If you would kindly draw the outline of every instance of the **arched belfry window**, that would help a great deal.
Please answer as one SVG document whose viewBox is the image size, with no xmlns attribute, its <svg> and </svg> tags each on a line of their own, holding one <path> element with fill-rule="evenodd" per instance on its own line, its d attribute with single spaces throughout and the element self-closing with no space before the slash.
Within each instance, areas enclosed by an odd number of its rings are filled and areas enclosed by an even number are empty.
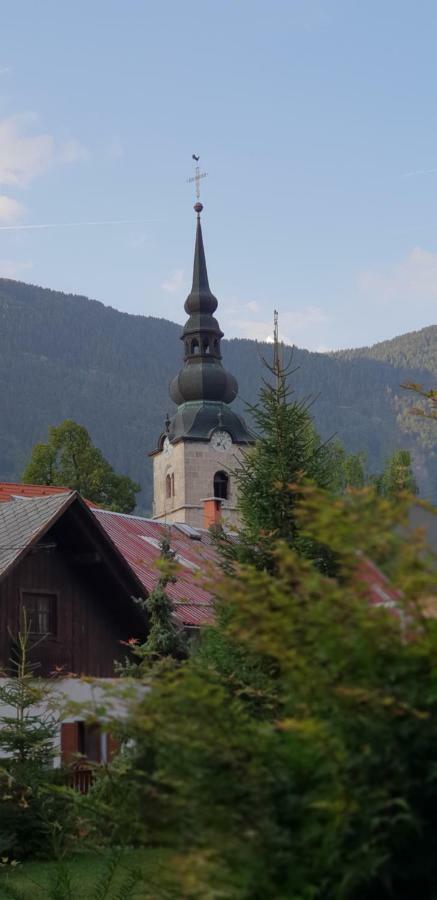
<svg viewBox="0 0 437 900">
<path fill-rule="evenodd" d="M 169 472 L 166 476 L 166 499 L 169 499 L 175 496 L 175 478 L 174 473 Z"/>
<path fill-rule="evenodd" d="M 203 351 L 204 355 L 209 355 L 210 351 L 210 347 L 209 340 L 208 338 L 204 338 L 203 341 Z"/>
<path fill-rule="evenodd" d="M 214 476 L 214 497 L 220 499 L 224 500 L 228 499 L 229 491 L 229 477 L 227 473 L 223 471 L 217 471 Z"/>
<path fill-rule="evenodd" d="M 198 339 L 194 338 L 191 343 L 191 354 L 194 355 L 199 354 L 199 344 Z"/>
</svg>

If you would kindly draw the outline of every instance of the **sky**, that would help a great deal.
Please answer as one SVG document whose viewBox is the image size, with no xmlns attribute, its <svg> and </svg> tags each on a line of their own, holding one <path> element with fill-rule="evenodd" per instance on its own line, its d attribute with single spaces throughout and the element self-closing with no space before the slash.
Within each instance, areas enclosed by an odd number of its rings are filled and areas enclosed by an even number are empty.
<svg viewBox="0 0 437 900">
<path fill-rule="evenodd" d="M 192 153 L 200 155 L 204 237 L 211 288 L 219 300 L 218 318 L 227 337 L 269 338 L 274 309 L 278 309 L 281 335 L 289 343 L 319 351 L 372 344 L 437 322 L 437 4 L 431 0 L 77 0 L 74 4 L 52 0 L 2 0 L 0 60 L 0 275 L 71 293 L 83 294 L 127 312 L 184 322 L 183 302 L 190 288 L 195 227 Z"/>
</svg>

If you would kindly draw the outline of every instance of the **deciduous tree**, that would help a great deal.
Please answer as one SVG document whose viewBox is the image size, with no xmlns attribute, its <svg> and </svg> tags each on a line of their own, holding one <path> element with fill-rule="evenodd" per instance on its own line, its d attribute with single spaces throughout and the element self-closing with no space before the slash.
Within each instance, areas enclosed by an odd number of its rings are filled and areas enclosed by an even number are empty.
<svg viewBox="0 0 437 900">
<path fill-rule="evenodd" d="M 116 474 L 99 449 L 94 446 L 86 428 L 71 420 L 66 420 L 59 425 L 50 428 L 48 442 L 36 444 L 23 474 L 23 482 L 28 483 L 64 486 L 78 491 L 87 499 L 112 510 L 129 513 L 135 508 L 135 495 L 141 488 L 127 476 Z"/>
</svg>

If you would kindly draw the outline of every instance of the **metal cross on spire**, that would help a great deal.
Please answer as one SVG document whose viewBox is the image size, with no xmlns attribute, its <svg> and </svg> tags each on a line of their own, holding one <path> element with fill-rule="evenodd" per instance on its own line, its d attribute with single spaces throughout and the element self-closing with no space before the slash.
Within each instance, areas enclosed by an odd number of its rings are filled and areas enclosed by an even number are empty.
<svg viewBox="0 0 437 900">
<path fill-rule="evenodd" d="M 196 162 L 195 171 L 195 175 L 187 180 L 187 183 L 195 183 L 196 195 L 196 201 L 199 202 L 200 200 L 200 179 L 201 179 L 207 176 L 207 172 L 200 172 L 199 161 L 199 157 L 192 153 L 192 159 Z"/>
</svg>

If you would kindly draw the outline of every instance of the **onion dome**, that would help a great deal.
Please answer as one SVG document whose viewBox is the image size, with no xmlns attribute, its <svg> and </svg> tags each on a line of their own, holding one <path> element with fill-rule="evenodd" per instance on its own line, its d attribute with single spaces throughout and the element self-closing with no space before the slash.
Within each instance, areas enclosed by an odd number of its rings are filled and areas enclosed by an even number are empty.
<svg viewBox="0 0 437 900">
<path fill-rule="evenodd" d="M 207 271 L 200 216 L 203 207 L 201 203 L 196 203 L 194 208 L 197 214 L 196 237 L 192 287 L 184 306 L 189 317 L 185 325 L 181 338 L 185 345 L 184 366 L 173 380 L 170 387 L 171 398 L 178 406 L 186 402 L 201 401 L 212 401 L 230 404 L 238 394 L 238 385 L 234 376 L 227 372 L 222 365 L 220 343 L 223 334 L 217 320 L 213 315 L 218 305 L 217 300 L 210 290 Z"/>
</svg>

